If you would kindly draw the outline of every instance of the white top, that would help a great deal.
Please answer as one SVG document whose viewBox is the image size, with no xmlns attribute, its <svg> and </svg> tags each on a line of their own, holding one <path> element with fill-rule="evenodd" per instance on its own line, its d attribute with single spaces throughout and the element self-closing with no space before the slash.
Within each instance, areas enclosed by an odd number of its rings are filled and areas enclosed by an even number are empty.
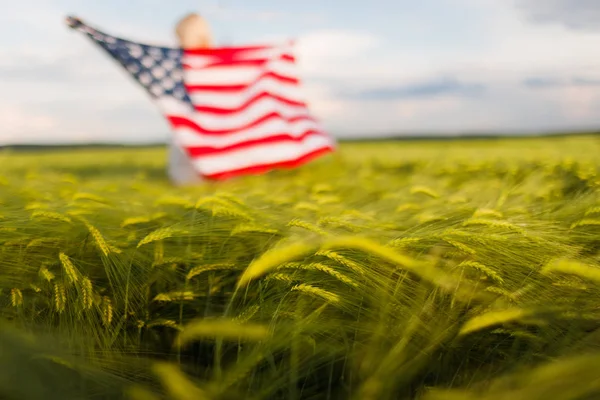
<svg viewBox="0 0 600 400">
<path fill-rule="evenodd" d="M 178 186 L 183 186 L 197 184 L 203 182 L 202 178 L 194 168 L 188 156 L 180 146 L 176 142 L 172 136 L 169 143 L 168 164 L 168 176 L 173 183 Z"/>
</svg>

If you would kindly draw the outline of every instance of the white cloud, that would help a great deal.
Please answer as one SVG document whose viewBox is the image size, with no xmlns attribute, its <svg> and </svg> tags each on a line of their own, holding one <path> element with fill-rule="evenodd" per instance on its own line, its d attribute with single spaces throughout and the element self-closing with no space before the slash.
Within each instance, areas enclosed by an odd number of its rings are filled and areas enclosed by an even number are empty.
<svg viewBox="0 0 600 400">
<path fill-rule="evenodd" d="M 2 121 L 3 131 L 6 132 L 6 139 L 13 142 L 22 139 L 23 132 L 31 139 L 35 140 L 45 133 L 58 127 L 58 120 L 52 116 L 42 113 L 32 115 L 25 109 L 8 105 L 5 105 L 0 108 L 0 121 Z"/>
<path fill-rule="evenodd" d="M 540 75 L 595 78 L 600 77 L 600 63 L 594 55 L 600 45 L 600 35 L 577 32 L 558 26 L 543 26 L 531 24 L 521 17 L 518 10 L 499 0 L 460 0 L 462 7 L 483 9 L 485 32 L 473 32 L 484 36 L 488 46 L 476 51 L 463 51 L 458 44 L 454 57 L 443 59 L 447 54 L 402 50 L 402 43 L 393 43 L 385 38 L 357 32 L 346 34 L 339 32 L 315 32 L 307 38 L 302 59 L 308 76 L 318 82 L 311 87 L 309 95 L 331 130 L 352 135 L 382 132 L 380 133 L 435 131 L 441 132 L 478 131 L 528 131 L 587 128 L 600 125 L 600 116 L 597 111 L 600 100 L 600 86 L 578 87 L 563 86 L 543 91 L 523 87 L 522 80 Z M 435 79 L 441 76 L 449 76 L 486 85 L 486 94 L 477 99 L 459 98 L 451 96 L 383 101 L 360 101 L 337 98 L 331 86 L 360 88 L 383 85 L 406 85 L 420 80 Z"/>
<path fill-rule="evenodd" d="M 9 105 L 5 105 L 0 110 L 0 119 L 4 122 L 3 126 L 9 133 L 12 132 L 16 136 L 22 131 L 31 131 L 36 134 L 43 132 L 56 127 L 57 123 L 56 119 L 49 115 L 41 114 L 33 115 L 18 107 L 12 107 Z"/>
<path fill-rule="evenodd" d="M 527 18 L 536 23 L 555 24 L 559 24 L 570 29 L 579 30 L 600 31 L 600 3 L 595 0 L 518 0 L 517 4 Z"/>
</svg>

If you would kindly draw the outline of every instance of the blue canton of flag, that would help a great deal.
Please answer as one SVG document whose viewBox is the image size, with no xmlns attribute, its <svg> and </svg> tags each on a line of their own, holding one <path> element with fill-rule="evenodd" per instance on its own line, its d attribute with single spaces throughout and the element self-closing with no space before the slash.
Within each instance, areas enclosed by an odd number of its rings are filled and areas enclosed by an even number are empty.
<svg viewBox="0 0 600 400">
<path fill-rule="evenodd" d="M 187 103 L 192 104 L 183 85 L 182 62 L 183 49 L 146 45 L 133 42 L 115 37 L 83 24 L 78 19 L 70 17 L 66 20 L 72 28 L 80 30 L 106 51 L 114 59 L 122 65 L 140 85 L 144 87 L 150 96 L 154 98 L 167 96 L 171 96 Z"/>
</svg>

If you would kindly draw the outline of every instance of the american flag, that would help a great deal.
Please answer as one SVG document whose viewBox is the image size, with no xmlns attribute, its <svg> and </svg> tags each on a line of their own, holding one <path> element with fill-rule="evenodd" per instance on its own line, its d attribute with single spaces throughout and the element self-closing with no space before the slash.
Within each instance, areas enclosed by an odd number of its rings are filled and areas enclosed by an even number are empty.
<svg viewBox="0 0 600 400">
<path fill-rule="evenodd" d="M 122 65 L 129 73 L 148 93 L 169 122 L 173 133 L 172 142 L 191 168 L 191 173 L 207 179 L 226 179 L 236 176 L 266 172 L 275 168 L 291 168 L 299 166 L 336 149 L 335 140 L 324 131 L 318 121 L 312 116 L 302 95 L 292 41 L 268 46 L 223 47 L 197 50 L 154 46 L 130 41 L 109 35 L 86 24 L 76 18 L 68 17 L 67 22 L 72 28 L 84 33 Z"/>
</svg>

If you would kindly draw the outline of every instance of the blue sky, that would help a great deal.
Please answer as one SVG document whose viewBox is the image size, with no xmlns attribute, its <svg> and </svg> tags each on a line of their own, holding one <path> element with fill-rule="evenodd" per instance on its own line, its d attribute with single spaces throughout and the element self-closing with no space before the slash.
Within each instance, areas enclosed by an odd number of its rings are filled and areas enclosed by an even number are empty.
<svg viewBox="0 0 600 400">
<path fill-rule="evenodd" d="M 167 123 L 139 87 L 111 60 L 83 36 L 66 28 L 62 19 L 70 13 L 109 33 L 142 42 L 175 45 L 174 25 L 186 12 L 195 11 L 207 17 L 219 44 L 249 44 L 284 38 L 297 38 L 299 59 L 310 107 L 331 133 L 338 137 L 372 137 L 391 134 L 412 135 L 423 133 L 445 134 L 499 132 L 526 133 L 553 130 L 600 129 L 600 2 L 589 0 L 424 0 L 326 1 L 322 0 L 286 1 L 265 0 L 248 2 L 239 0 L 203 1 L 180 0 L 167 7 L 165 0 L 105 0 L 101 2 L 66 0 L 21 0 L 0 16 L 0 143 L 117 142 L 152 142 L 165 140 L 169 134 Z"/>
</svg>

